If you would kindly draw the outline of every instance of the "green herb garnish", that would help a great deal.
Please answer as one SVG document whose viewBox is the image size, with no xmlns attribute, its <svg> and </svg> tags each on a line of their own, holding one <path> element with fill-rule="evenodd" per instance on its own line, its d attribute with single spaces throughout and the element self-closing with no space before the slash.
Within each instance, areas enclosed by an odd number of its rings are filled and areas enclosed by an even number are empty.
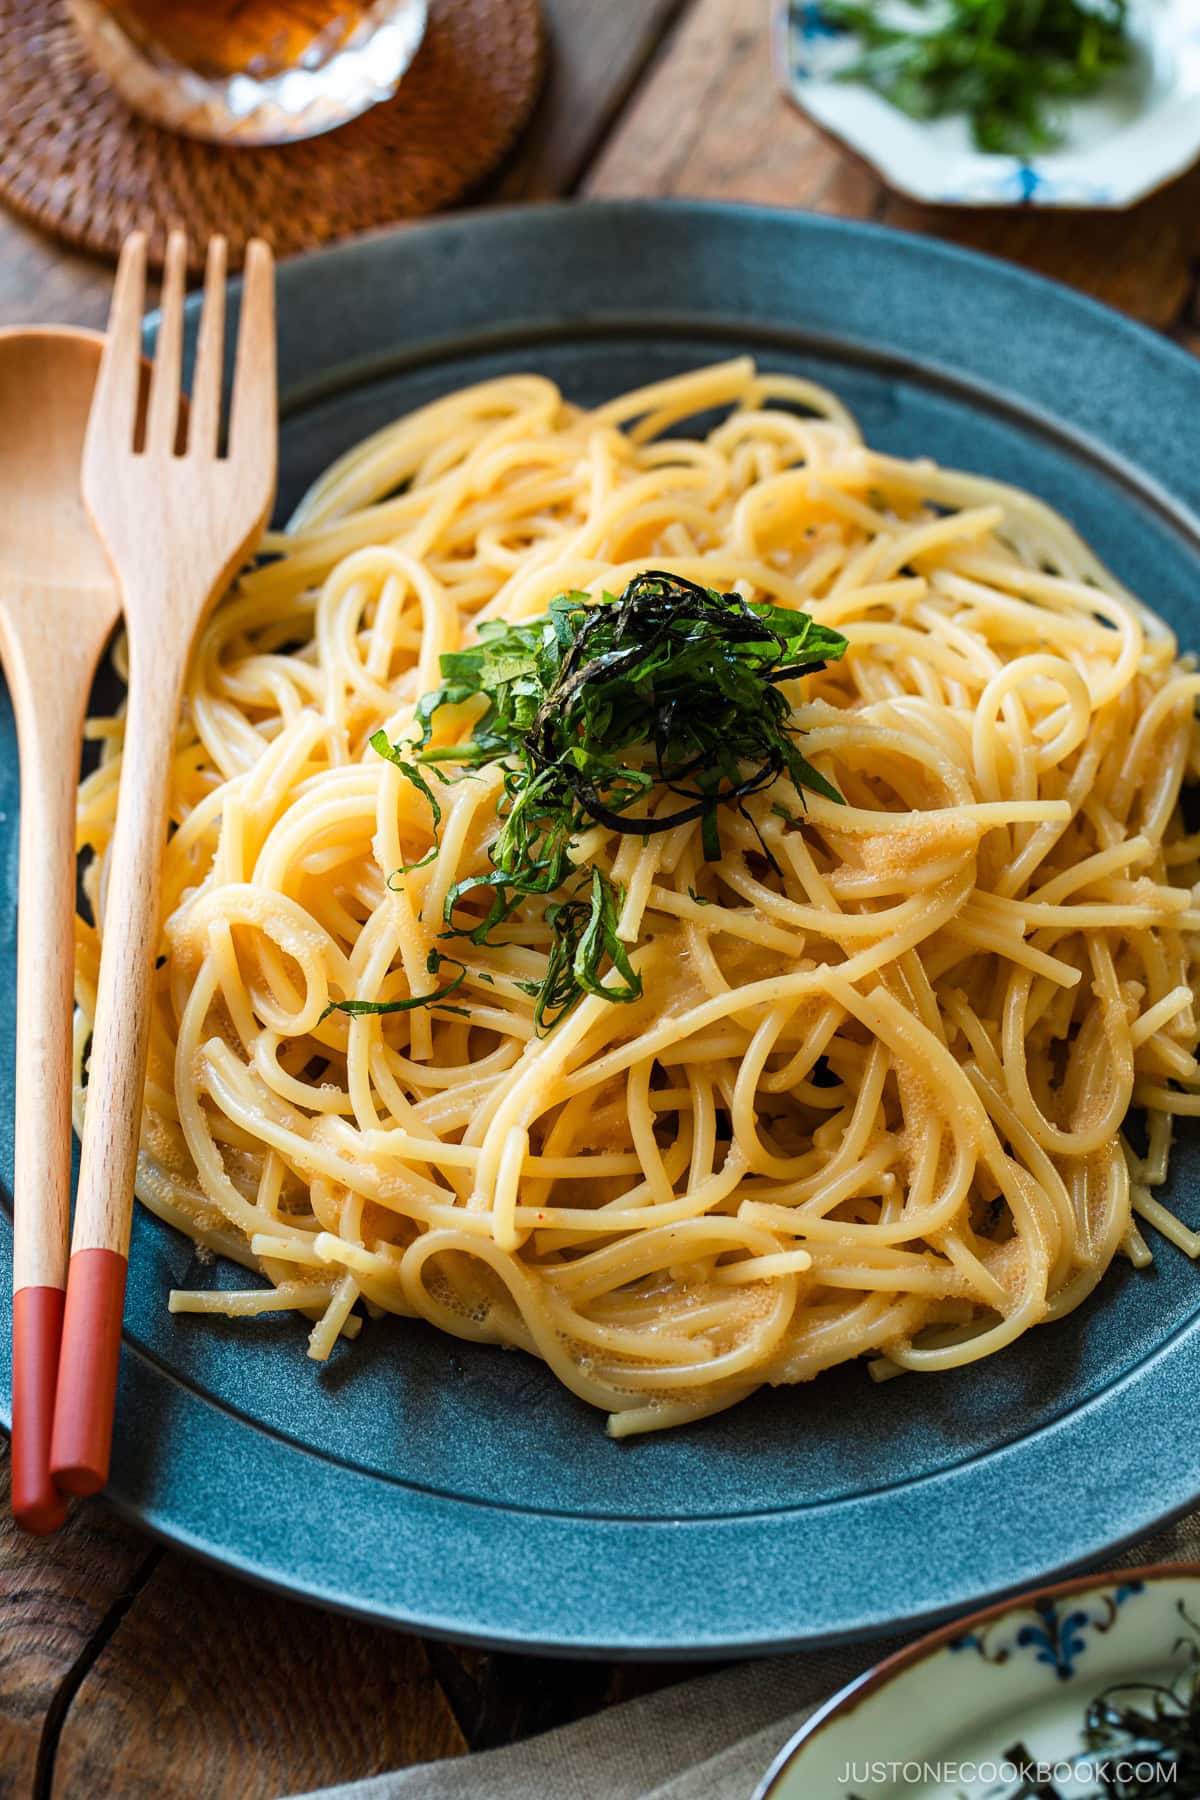
<svg viewBox="0 0 1200 1800">
<path fill-rule="evenodd" d="M 518 987 L 535 997 L 534 1022 L 540 1035 L 576 1003 L 583 993 L 592 993 L 613 1002 L 631 1002 L 642 995 L 642 980 L 630 964 L 626 946 L 617 933 L 618 912 L 621 894 L 599 868 L 593 868 L 590 897 L 548 903 L 545 916 L 553 937 L 545 973 L 539 981 L 519 982 Z M 620 983 L 602 981 L 602 972 L 607 962 L 621 978 Z"/>
<path fill-rule="evenodd" d="M 424 857 L 415 863 L 402 865 L 397 873 L 406 874 L 424 867 L 437 856 L 436 834 L 441 821 L 442 813 L 440 805 L 421 772 L 415 765 L 403 758 L 398 747 L 391 745 L 384 730 L 380 728 L 372 734 L 368 741 L 377 754 L 394 765 L 428 802 L 432 815 L 434 843 Z M 392 886 L 393 877 L 388 876 L 388 886 Z"/>
<path fill-rule="evenodd" d="M 593 825 L 645 838 L 699 819 L 705 859 L 720 858 L 719 807 L 743 802 L 787 773 L 795 785 L 840 803 L 838 791 L 802 756 L 783 684 L 842 656 L 847 641 L 801 612 L 744 600 L 653 570 L 634 578 L 619 598 L 571 592 L 552 601 L 547 615 L 517 625 L 486 620 L 473 647 L 441 657 L 442 686 L 421 699 L 415 713 L 422 734 L 415 745 L 371 744 L 406 774 L 420 765 L 468 770 L 499 761 L 504 767 L 500 830 L 490 848 L 491 871 L 455 882 L 445 901 L 446 932 L 485 945 L 526 897 L 544 895 L 553 944 L 543 978 L 525 985 L 535 996 L 535 1026 L 543 1032 L 587 992 L 617 1003 L 637 1000 L 643 987 L 617 929 L 622 896 L 602 869 L 581 870 L 570 856 L 580 835 Z M 432 746 L 433 719 L 443 707 L 475 704 L 471 737 L 457 744 Z M 487 912 L 463 922 L 458 909 L 469 895 L 486 896 Z M 652 794 L 665 788 L 682 803 L 645 811 Z"/>
<path fill-rule="evenodd" d="M 865 82 L 915 119 L 931 119 L 962 112 L 969 116 L 976 146 L 988 152 L 1022 155 L 1056 146 L 1062 138 L 1049 110 L 1058 102 L 1085 97 L 1128 64 L 1127 0 L 935 0 L 930 28 L 916 31 L 888 22 L 885 10 L 865 0 L 824 0 L 821 14 L 828 24 L 855 32 L 862 46 L 862 55 L 841 73 L 841 79 Z M 910 0 L 910 4 L 927 7 L 930 0 Z"/>
<path fill-rule="evenodd" d="M 429 952 L 426 963 L 427 973 L 436 974 L 444 961 L 454 962 L 460 972 L 453 980 L 427 993 L 387 1002 L 379 1002 L 350 999 L 330 1002 L 320 1016 L 319 1024 L 336 1011 L 352 1017 L 391 1014 L 439 1004 L 446 996 L 462 986 L 468 970 L 457 958 L 449 957 L 435 949 Z M 463 1016 L 470 1016 L 460 1008 L 447 1006 L 443 1010 Z"/>
</svg>

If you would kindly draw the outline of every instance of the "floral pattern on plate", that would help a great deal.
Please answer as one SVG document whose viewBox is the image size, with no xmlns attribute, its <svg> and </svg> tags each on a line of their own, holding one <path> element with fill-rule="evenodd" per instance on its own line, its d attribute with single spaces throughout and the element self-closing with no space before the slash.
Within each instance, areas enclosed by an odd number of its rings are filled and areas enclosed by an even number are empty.
<svg viewBox="0 0 1200 1800">
<path fill-rule="evenodd" d="M 1065 1604 L 1049 1598 L 1036 1600 L 1029 1609 L 1032 1618 L 1019 1623 L 1009 1615 L 949 1641 L 950 1651 L 974 1649 L 988 1662 L 1000 1665 L 1019 1651 L 1031 1651 L 1038 1660 L 1053 1668 L 1060 1680 L 1067 1680 L 1074 1674 L 1076 1663 L 1087 1647 L 1089 1632 L 1106 1633 L 1115 1624 L 1119 1608 L 1133 1596 L 1144 1592 L 1144 1582 L 1132 1581 L 1094 1594 L 1081 1603 Z"/>
<path fill-rule="evenodd" d="M 1051 1793 L 1063 1800 L 1093 1800 L 1105 1775 L 1126 1756 L 1142 1761 L 1153 1749 L 1089 1730 L 1088 1709 L 1099 1699 L 1152 1702 L 1173 1687 L 1191 1711 L 1200 1678 L 1200 1565 L 1163 1565 L 1124 1574 L 1098 1573 L 1013 1599 L 930 1634 L 858 1678 L 814 1714 L 781 1753 L 757 1790 L 753 1800 L 975 1800 L 1016 1800 L 1017 1793 Z M 1186 1781 L 1177 1784 L 1180 1797 L 1200 1792 Z M 1176 1791 L 1170 1774 L 1163 1792 Z"/>
</svg>

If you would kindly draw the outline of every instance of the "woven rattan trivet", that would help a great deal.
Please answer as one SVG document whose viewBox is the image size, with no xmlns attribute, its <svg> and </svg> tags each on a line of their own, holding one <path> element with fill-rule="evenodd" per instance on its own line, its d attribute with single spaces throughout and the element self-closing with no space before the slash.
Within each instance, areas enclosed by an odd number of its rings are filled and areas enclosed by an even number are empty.
<svg viewBox="0 0 1200 1800">
<path fill-rule="evenodd" d="M 130 229 L 147 228 L 158 253 L 168 225 L 184 225 L 200 260 L 209 234 L 226 233 L 232 261 L 239 261 L 246 238 L 260 234 L 282 255 L 312 248 L 335 238 L 442 208 L 458 199 L 499 163 L 528 117 L 538 90 L 544 58 L 539 0 L 431 0 L 428 33 L 395 98 L 331 133 L 282 147 L 225 149 L 169 133 L 130 113 L 91 64 L 66 14 L 65 0 L 0 0 L 0 200 L 71 242 L 114 255 Z"/>
</svg>

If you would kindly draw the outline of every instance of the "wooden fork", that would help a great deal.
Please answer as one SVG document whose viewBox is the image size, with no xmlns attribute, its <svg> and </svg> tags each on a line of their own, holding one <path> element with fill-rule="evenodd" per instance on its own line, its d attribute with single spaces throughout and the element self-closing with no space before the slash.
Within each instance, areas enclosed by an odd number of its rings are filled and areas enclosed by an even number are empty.
<svg viewBox="0 0 1200 1800">
<path fill-rule="evenodd" d="M 185 447 L 181 448 L 181 384 L 186 238 L 174 231 L 168 239 L 159 329 L 143 443 L 137 443 L 138 380 L 146 259 L 144 233 L 126 240 L 117 272 L 106 345 L 89 420 L 83 463 L 83 495 L 121 588 L 129 648 L 129 685 L 118 806 L 106 880 L 101 959 L 51 1447 L 51 1468 L 59 1488 L 74 1495 L 95 1492 L 108 1476 L 133 1196 L 149 1039 L 161 872 L 173 748 L 187 664 L 201 620 L 255 545 L 268 518 L 274 495 L 277 445 L 273 265 L 267 245 L 254 240 L 247 251 L 226 455 L 219 454 L 224 329 L 225 243 L 211 240 Z"/>
</svg>

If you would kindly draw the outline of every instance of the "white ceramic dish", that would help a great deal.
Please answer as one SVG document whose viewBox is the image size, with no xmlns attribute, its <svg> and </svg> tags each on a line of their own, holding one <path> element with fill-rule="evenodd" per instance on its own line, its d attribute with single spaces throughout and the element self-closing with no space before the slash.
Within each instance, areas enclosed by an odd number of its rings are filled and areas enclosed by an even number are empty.
<svg viewBox="0 0 1200 1800">
<path fill-rule="evenodd" d="M 988 1609 L 925 1637 L 856 1680 L 816 1713 L 785 1748 L 757 1790 L 754 1800 L 983 1800 L 1039 1791 L 1038 1781 L 1063 1800 L 1095 1795 L 1101 1787 L 1099 1763 L 1106 1757 L 1113 1769 L 1154 1760 L 1149 1750 L 1087 1751 L 1082 1734 L 1088 1704 L 1114 1685 L 1187 1682 L 1200 1656 L 1200 1565 L 1162 1565 L 1155 1568 L 1077 1578 Z M 1163 1792 L 1195 1795 L 1196 1788 L 1167 1775 Z"/>
<path fill-rule="evenodd" d="M 1135 51 L 1129 68 L 1089 100 L 1071 103 L 1060 116 L 1065 138 L 1061 148 L 1024 159 L 978 151 L 964 115 L 919 123 L 865 86 L 837 78 L 859 53 L 855 37 L 829 27 L 820 0 L 776 0 L 775 48 L 780 77 L 802 111 L 868 161 L 891 187 L 923 203 L 947 205 L 1125 208 L 1174 178 L 1200 158 L 1200 0 L 1130 0 L 1130 31 Z M 880 10 L 919 23 L 929 19 L 902 0 L 880 0 Z"/>
</svg>

